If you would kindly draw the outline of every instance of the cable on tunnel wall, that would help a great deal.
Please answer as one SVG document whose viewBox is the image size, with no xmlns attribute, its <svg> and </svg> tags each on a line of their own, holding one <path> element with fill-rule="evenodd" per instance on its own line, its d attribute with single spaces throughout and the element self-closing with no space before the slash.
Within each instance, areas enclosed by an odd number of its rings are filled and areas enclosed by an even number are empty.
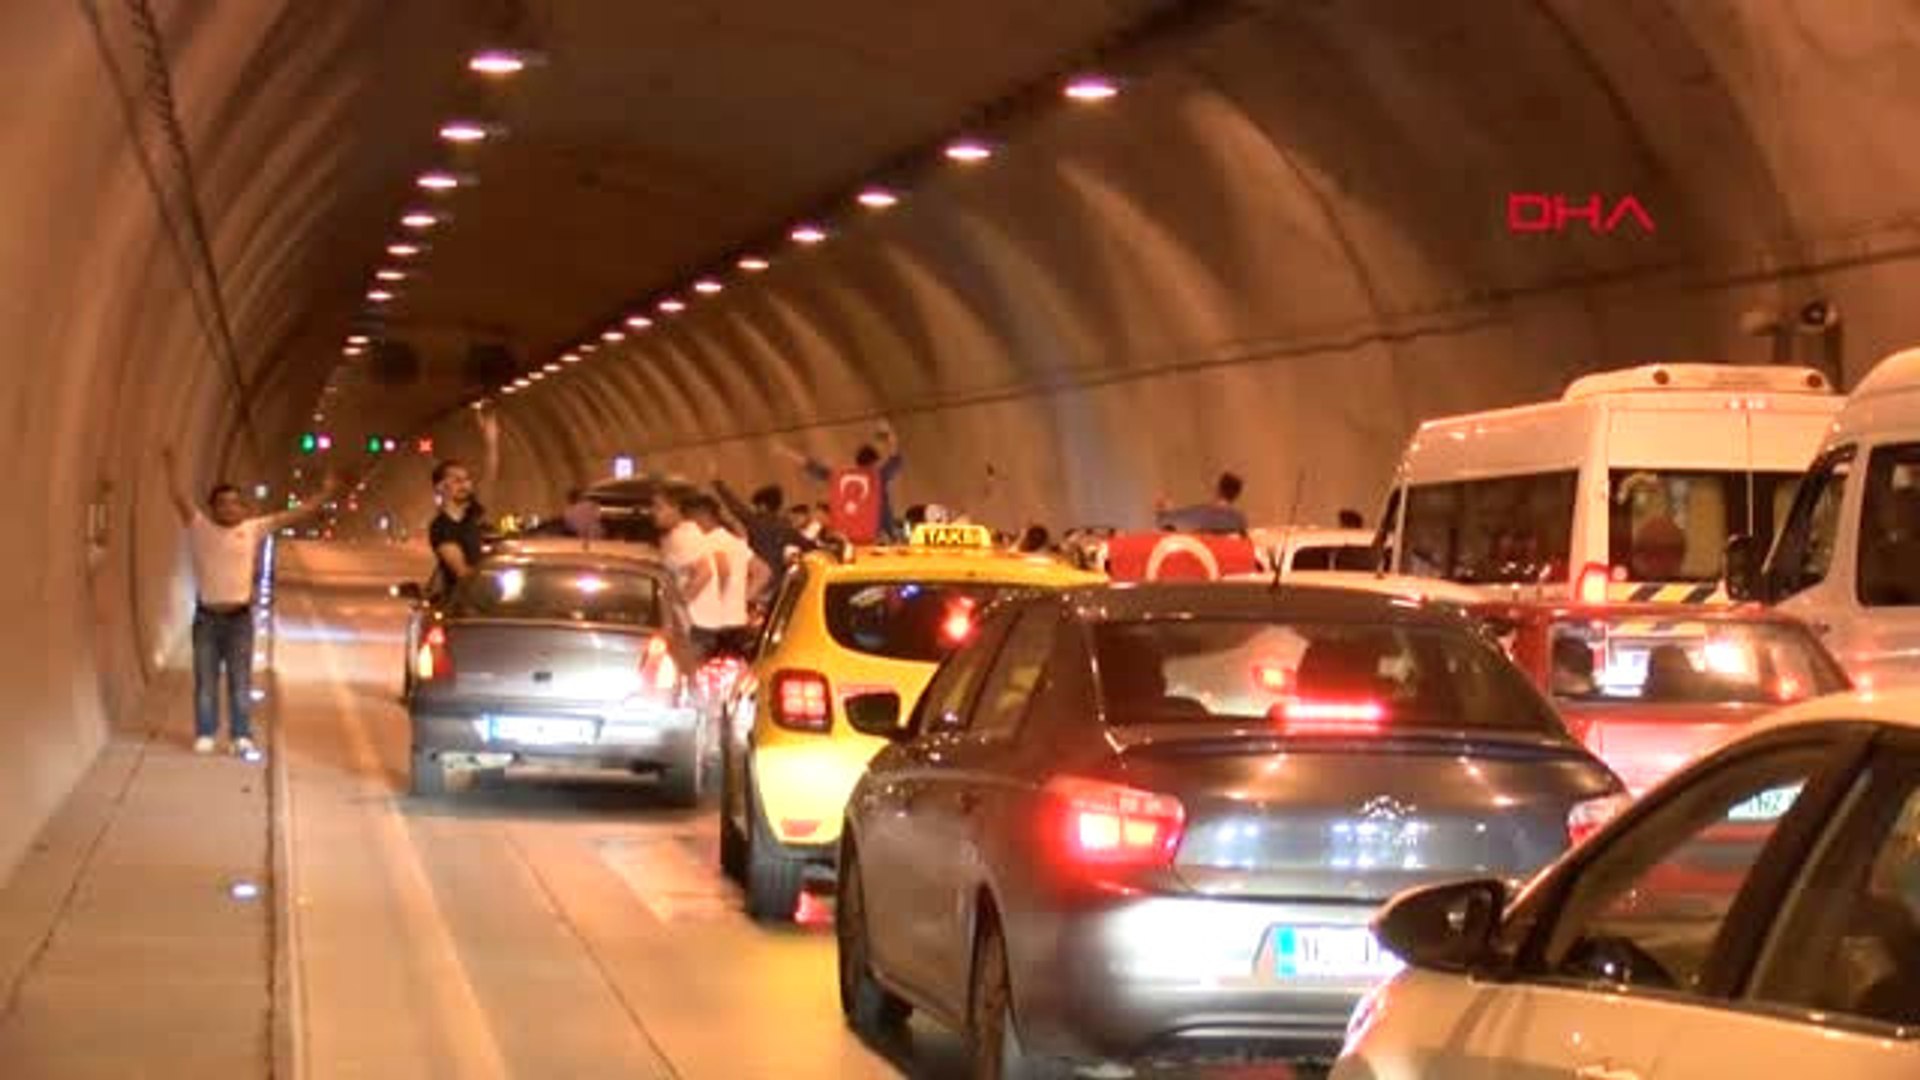
<svg viewBox="0 0 1920 1080">
<path fill-rule="evenodd" d="M 200 203 L 188 143 L 178 115 L 163 38 L 147 0 L 124 0 L 144 70 L 142 87 L 135 89 L 128 71 L 114 55 L 107 19 L 98 0 L 77 0 L 86 17 L 122 111 L 123 120 L 134 154 L 182 271 L 197 321 L 210 348 L 222 361 L 235 404 L 238 426 L 258 461 L 265 461 L 265 443 L 253 418 L 253 391 L 242 364 Z M 159 129 L 165 161 L 155 162 L 142 124 L 143 105 Z M 220 455 L 224 466 L 229 455 L 224 447 Z"/>
</svg>

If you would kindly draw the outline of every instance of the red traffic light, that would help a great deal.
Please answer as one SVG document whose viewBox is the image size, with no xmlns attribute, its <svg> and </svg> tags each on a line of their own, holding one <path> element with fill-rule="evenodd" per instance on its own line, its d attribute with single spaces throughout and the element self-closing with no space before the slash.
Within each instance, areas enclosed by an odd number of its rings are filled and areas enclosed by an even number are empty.
<svg viewBox="0 0 1920 1080">
<path fill-rule="evenodd" d="M 426 438 L 424 437 L 417 440 L 417 449 L 419 454 L 426 455 L 430 455 L 434 453 L 434 442 L 432 438 Z"/>
</svg>

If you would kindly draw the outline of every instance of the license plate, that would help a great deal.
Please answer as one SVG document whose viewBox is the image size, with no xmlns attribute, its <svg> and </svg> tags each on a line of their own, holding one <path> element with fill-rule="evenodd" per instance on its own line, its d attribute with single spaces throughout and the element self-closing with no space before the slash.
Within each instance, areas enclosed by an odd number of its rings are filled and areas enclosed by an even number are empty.
<svg viewBox="0 0 1920 1080">
<path fill-rule="evenodd" d="M 594 741 L 594 724 L 590 721 L 580 720 L 519 717 L 494 717 L 491 722 L 491 735 L 493 739 L 532 745 L 561 745 L 590 743 Z"/>
<path fill-rule="evenodd" d="M 1282 978 L 1386 978 L 1401 969 L 1403 963 L 1380 945 L 1369 928 L 1362 926 L 1305 926 L 1284 925 L 1274 928 L 1275 973 Z"/>
</svg>

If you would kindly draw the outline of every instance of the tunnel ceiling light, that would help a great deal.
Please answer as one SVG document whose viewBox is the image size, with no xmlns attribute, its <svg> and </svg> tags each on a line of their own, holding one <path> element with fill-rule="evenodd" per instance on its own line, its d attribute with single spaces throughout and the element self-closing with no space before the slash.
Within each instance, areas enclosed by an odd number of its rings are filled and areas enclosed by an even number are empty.
<svg viewBox="0 0 1920 1080">
<path fill-rule="evenodd" d="M 960 164 L 977 164 L 989 160 L 994 154 L 993 148 L 985 142 L 977 139 L 962 139 L 949 144 L 944 152 L 947 158 Z"/>
<path fill-rule="evenodd" d="M 497 77 L 503 77 L 521 74 L 528 66 L 532 59 L 530 54 L 518 50 L 504 49 L 486 49 L 475 54 L 468 60 L 468 69 L 476 73 Z"/>
<path fill-rule="evenodd" d="M 478 143 L 502 133 L 498 126 L 466 120 L 454 120 L 443 124 L 439 130 L 439 136 L 445 141 L 462 144 Z"/>
<path fill-rule="evenodd" d="M 864 207 L 874 210 L 884 210 L 896 206 L 901 198 L 893 191 L 883 187 L 868 187 L 859 193 L 856 200 Z"/>
<path fill-rule="evenodd" d="M 527 377 L 528 381 L 536 383 L 542 381 L 547 377 L 545 371 L 533 371 Z"/>
<path fill-rule="evenodd" d="M 347 336 L 346 341 L 347 345 L 354 346 L 363 346 L 369 344 L 370 340 L 368 336 L 363 334 L 354 334 Z"/>
<path fill-rule="evenodd" d="M 397 258 L 412 258 L 422 254 L 423 249 L 420 245 L 409 243 L 393 243 L 386 246 L 386 253 Z"/>
<path fill-rule="evenodd" d="M 1076 102 L 1091 104 L 1108 101 L 1119 95 L 1119 86 L 1113 79 L 1097 75 L 1083 75 L 1070 80 L 1063 89 L 1064 96 Z"/>
<path fill-rule="evenodd" d="M 403 271 L 392 268 L 381 268 L 375 272 L 376 279 L 385 282 L 397 282 L 405 280 L 408 275 Z"/>
<path fill-rule="evenodd" d="M 658 309 L 662 312 L 669 314 L 677 314 L 686 310 L 686 303 L 676 298 L 669 298 L 659 302 Z"/>
<path fill-rule="evenodd" d="M 517 385 L 508 385 L 501 388 L 499 392 L 503 395 L 510 396 L 519 393 L 520 389 Z"/>
<path fill-rule="evenodd" d="M 422 174 L 416 180 L 417 187 L 432 192 L 445 192 L 471 185 L 472 180 L 450 172 L 436 171 Z"/>
<path fill-rule="evenodd" d="M 366 298 L 370 301 L 376 303 L 385 303 L 394 299 L 396 295 L 392 292 L 384 289 L 373 289 L 366 294 Z"/>
<path fill-rule="evenodd" d="M 442 222 L 443 217 L 426 211 L 412 211 L 405 214 L 400 220 L 402 225 L 410 229 L 419 230 L 431 229 Z"/>
<path fill-rule="evenodd" d="M 557 362 L 551 362 L 543 366 L 542 371 L 549 374 L 561 372 L 563 366 Z"/>
<path fill-rule="evenodd" d="M 355 345 L 345 346 L 342 351 L 343 355 L 350 357 L 357 357 L 361 355 L 365 352 L 364 348 Z"/>
<path fill-rule="evenodd" d="M 584 355 L 589 355 L 597 351 L 598 345 L 590 343 L 580 346 L 578 351 Z"/>
<path fill-rule="evenodd" d="M 716 295 L 724 290 L 724 286 L 721 282 L 711 279 L 702 279 L 693 285 L 694 291 L 703 295 Z"/>
<path fill-rule="evenodd" d="M 610 344 L 615 344 L 624 341 L 626 336 L 624 332 L 616 329 L 609 329 L 601 335 L 602 340 Z"/>
<path fill-rule="evenodd" d="M 628 327 L 634 330 L 645 330 L 651 328 L 654 324 L 652 319 L 643 315 L 636 314 L 626 318 L 625 323 Z"/>
<path fill-rule="evenodd" d="M 560 356 L 560 361 L 565 364 L 577 364 L 581 362 L 582 358 L 578 353 L 570 352 Z"/>
<path fill-rule="evenodd" d="M 758 273 L 769 269 L 771 264 L 767 259 L 757 256 L 745 256 L 738 260 L 737 266 L 740 270 L 751 273 Z"/>
<path fill-rule="evenodd" d="M 790 238 L 797 243 L 807 245 L 819 244 L 828 238 L 827 232 L 822 228 L 816 225 L 807 224 L 795 227 L 790 234 Z"/>
</svg>

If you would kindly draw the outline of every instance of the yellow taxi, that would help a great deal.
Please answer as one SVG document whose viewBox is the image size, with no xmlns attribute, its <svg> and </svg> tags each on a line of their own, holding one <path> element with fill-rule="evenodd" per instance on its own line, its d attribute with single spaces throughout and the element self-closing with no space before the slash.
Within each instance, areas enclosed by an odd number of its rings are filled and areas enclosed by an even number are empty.
<svg viewBox="0 0 1920 1080">
<path fill-rule="evenodd" d="M 996 547 L 990 530 L 974 525 L 926 525 L 916 529 L 907 545 L 854 549 L 842 556 L 813 552 L 791 569 L 769 615 L 750 671 L 738 681 L 720 719 L 722 755 L 720 865 L 746 886 L 749 913 L 756 919 L 792 919 L 805 881 L 812 876 L 831 879 L 846 799 L 871 758 L 887 742 L 883 735 L 863 733 L 848 716 L 847 702 L 884 702 L 881 725 L 907 714 L 945 655 L 968 638 L 977 615 L 1002 596 L 1031 590 L 1070 588 L 1106 579 L 1048 556 L 1016 554 Z M 873 732 L 875 721 L 862 717 L 859 726 Z"/>
</svg>

